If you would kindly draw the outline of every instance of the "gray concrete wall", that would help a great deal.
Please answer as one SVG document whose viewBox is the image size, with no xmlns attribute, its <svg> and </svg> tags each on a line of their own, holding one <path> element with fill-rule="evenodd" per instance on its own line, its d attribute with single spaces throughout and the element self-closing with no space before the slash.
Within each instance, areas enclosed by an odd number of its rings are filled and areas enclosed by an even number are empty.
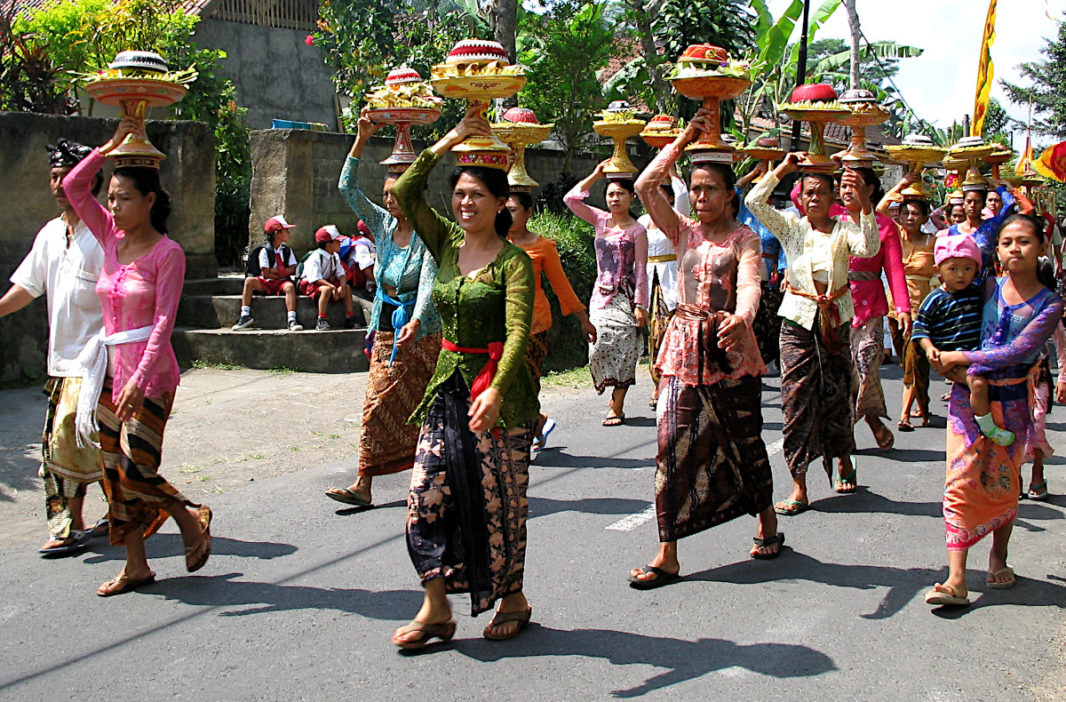
<svg viewBox="0 0 1066 702">
<path fill-rule="evenodd" d="M 310 122 L 320 122 L 335 129 L 334 87 L 331 80 L 332 68 L 325 64 L 321 49 L 305 45 L 306 30 L 278 29 L 223 21 L 207 18 L 197 24 L 194 40 L 200 47 L 225 51 L 227 55 L 221 62 L 221 74 L 229 78 L 236 86 L 239 105 L 248 109 L 247 122 L 252 129 L 269 129 L 273 118 Z"/>
<path fill-rule="evenodd" d="M 254 130 L 251 136 L 252 170 L 250 201 L 249 242 L 254 247 L 262 241 L 262 224 L 271 216 L 282 214 L 297 227 L 293 232 L 291 243 L 298 254 L 314 247 L 313 232 L 324 224 L 336 224 L 345 235 L 355 233 L 357 218 L 337 189 L 338 177 L 355 136 L 348 134 L 315 132 L 306 130 L 271 130 Z M 359 176 L 361 187 L 378 204 L 386 173 L 385 167 L 379 165 L 391 152 L 393 141 L 392 137 L 372 137 L 363 155 Z M 545 186 L 556 179 L 562 163 L 562 153 L 544 149 L 528 149 L 526 153 L 527 169 L 533 178 Z M 434 207 L 447 212 L 450 198 L 446 180 L 455 159 L 449 158 L 431 175 L 427 198 Z M 598 161 L 594 156 L 573 158 L 572 169 L 579 175 L 589 174 Z M 598 190 L 593 193 L 593 201 L 602 201 L 602 192 Z M 416 141 L 416 152 L 428 145 Z M 635 162 L 642 164 L 646 160 L 637 158 Z"/>
<path fill-rule="evenodd" d="M 5 217 L 0 234 L 0 289 L 6 290 L 8 278 L 29 250 L 40 227 L 59 214 L 48 187 L 49 173 L 46 145 L 64 137 L 89 145 L 100 145 L 109 139 L 117 125 L 116 120 L 76 117 L 62 117 L 24 113 L 0 113 L 0 189 Z M 215 138 L 203 123 L 183 121 L 148 122 L 148 134 L 151 141 L 169 157 L 162 162 L 160 177 L 173 199 L 173 211 L 168 223 L 172 237 L 185 249 L 189 278 L 212 277 L 218 273 L 214 254 L 214 168 Z M 21 311 L 0 320 L 0 383 L 9 383 L 41 376 L 45 373 L 47 322 L 44 302 L 40 299 Z"/>
</svg>

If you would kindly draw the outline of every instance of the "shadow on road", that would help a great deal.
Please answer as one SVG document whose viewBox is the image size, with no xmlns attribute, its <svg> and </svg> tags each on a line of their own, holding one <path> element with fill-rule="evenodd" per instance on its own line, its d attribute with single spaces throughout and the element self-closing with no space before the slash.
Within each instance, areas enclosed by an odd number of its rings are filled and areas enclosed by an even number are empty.
<svg viewBox="0 0 1066 702">
<path fill-rule="evenodd" d="M 901 568 L 853 564 L 841 564 L 824 562 L 786 547 L 781 558 L 771 563 L 756 563 L 744 561 L 687 575 L 685 581 L 723 582 L 744 585 L 753 585 L 776 581 L 805 580 L 833 586 L 867 590 L 875 588 L 889 588 L 874 612 L 860 615 L 863 619 L 885 619 L 895 615 L 917 595 L 926 591 L 936 582 L 942 582 L 946 574 L 946 568 Z M 1010 590 L 991 590 L 980 599 L 989 601 L 979 606 L 1000 605 L 1046 606 L 1051 604 L 1066 609 L 1066 588 L 1052 583 L 1024 578 L 1018 575 L 1019 585 Z M 983 570 L 969 569 L 968 581 L 979 586 L 971 589 L 983 592 L 986 574 Z"/>
<path fill-rule="evenodd" d="M 833 660 L 821 652 L 802 645 L 767 643 L 740 645 L 724 639 L 703 638 L 693 641 L 601 629 L 562 630 L 533 625 L 515 643 L 505 648 L 493 643 L 479 639 L 454 641 L 454 649 L 465 656 L 484 662 L 494 662 L 508 658 L 522 658 L 534 656 L 570 656 L 605 659 L 613 665 L 647 665 L 665 669 L 662 673 L 649 678 L 636 687 L 611 691 L 612 696 L 618 698 L 636 697 L 731 667 L 740 667 L 760 674 L 781 678 L 814 676 L 837 670 Z"/>
<path fill-rule="evenodd" d="M 212 554 L 216 556 L 224 555 L 268 560 L 294 554 L 298 549 L 295 545 L 271 542 L 247 541 L 212 535 Z M 155 534 L 146 541 L 149 559 L 184 556 L 183 543 L 180 534 Z M 125 559 L 125 552 L 122 548 L 109 546 L 104 540 L 91 543 L 89 548 L 94 554 L 84 559 L 86 563 L 100 563 Z"/>
<path fill-rule="evenodd" d="M 300 585 L 283 585 L 274 583 L 237 580 L 243 573 L 229 573 L 210 577 L 185 576 L 163 580 L 140 590 L 144 595 L 163 595 L 165 599 L 195 606 L 209 606 L 226 610 L 218 613 L 223 617 L 235 617 L 295 610 L 333 610 L 381 620 L 406 620 L 422 603 L 423 592 L 419 590 L 395 590 L 373 591 L 355 588 L 324 588 Z M 259 605 L 244 609 L 226 609 L 247 605 Z"/>
<path fill-rule="evenodd" d="M 609 456 L 578 456 L 567 453 L 566 446 L 556 448 L 549 446 L 543 450 L 531 465 L 531 470 L 544 467 L 576 469 L 597 468 L 625 469 L 630 468 L 646 468 L 655 466 L 655 460 L 654 456 L 644 459 L 624 458 Z M 627 450 L 628 451 L 641 448 L 639 445 Z"/>
<path fill-rule="evenodd" d="M 649 506 L 649 502 L 645 500 L 618 498 L 586 498 L 570 500 L 560 500 L 536 497 L 529 497 L 529 518 L 542 517 L 563 512 L 571 511 L 591 514 L 614 515 L 629 515 L 643 510 Z"/>
</svg>

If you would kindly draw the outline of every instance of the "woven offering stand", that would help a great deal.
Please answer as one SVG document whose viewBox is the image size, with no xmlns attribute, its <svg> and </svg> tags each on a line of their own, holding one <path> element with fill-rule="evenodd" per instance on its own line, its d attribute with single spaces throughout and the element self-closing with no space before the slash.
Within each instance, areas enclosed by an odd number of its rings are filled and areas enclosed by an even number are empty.
<svg viewBox="0 0 1066 702">
<path fill-rule="evenodd" d="M 757 140 L 743 148 L 743 152 L 748 156 L 759 161 L 764 161 L 766 165 L 766 172 L 768 173 L 773 170 L 774 165 L 774 161 L 784 158 L 787 152 L 780 146 L 780 142 L 778 138 L 767 135 L 757 139 Z M 760 182 L 764 176 L 759 174 L 752 182 Z"/>
<path fill-rule="evenodd" d="M 709 129 L 686 147 L 693 162 L 708 161 L 731 163 L 737 159 L 736 147 L 722 139 L 719 115 L 721 101 L 737 98 L 752 84 L 749 78 L 750 68 L 747 63 L 731 61 L 726 51 L 720 47 L 707 44 L 689 45 L 678 60 L 670 79 L 675 91 L 684 96 L 702 102 L 702 107 L 716 117 L 710 120 Z"/>
<path fill-rule="evenodd" d="M 186 84 L 195 80 L 197 73 L 193 71 L 170 72 L 161 57 L 156 53 L 140 51 L 125 51 L 119 53 L 106 70 L 83 77 L 85 92 L 100 103 L 120 107 L 123 118 L 133 118 L 137 124 L 136 130 L 128 135 L 111 153 L 118 166 L 143 166 L 159 169 L 159 163 L 167 156 L 153 146 L 145 133 L 145 117 L 149 108 L 169 106 L 181 100 L 188 91 Z"/>
<path fill-rule="evenodd" d="M 839 120 L 839 124 L 849 127 L 852 131 L 850 145 L 843 151 L 837 153 L 843 166 L 862 167 L 872 167 L 879 157 L 867 148 L 866 129 L 883 123 L 888 120 L 890 113 L 877 103 L 875 95 L 871 91 L 860 89 L 854 89 L 843 92 L 838 101 L 850 110 L 850 114 Z"/>
<path fill-rule="evenodd" d="M 1002 180 L 1000 173 L 1000 167 L 1011 159 L 1013 154 L 1010 148 L 1002 144 L 994 143 L 989 144 L 995 149 L 993 153 L 984 159 L 985 164 L 991 166 L 993 178 L 997 181 Z"/>
<path fill-rule="evenodd" d="M 433 95 L 430 87 L 417 72 L 409 68 L 399 68 L 389 72 L 383 86 L 367 94 L 367 114 L 374 123 L 394 125 L 396 129 L 396 135 L 391 155 L 379 163 L 386 166 L 390 173 L 402 173 L 416 160 L 411 138 L 411 128 L 415 125 L 427 125 L 436 121 L 440 115 L 441 98 Z"/>
<path fill-rule="evenodd" d="M 902 145 L 889 145 L 884 148 L 891 159 L 895 162 L 906 164 L 910 173 L 916 176 L 916 181 L 901 192 L 904 199 L 915 199 L 932 200 L 932 194 L 925 188 L 922 177 L 923 169 L 930 164 L 939 164 L 943 159 L 946 153 L 945 149 L 935 145 L 929 137 L 922 135 L 908 135 Z"/>
<path fill-rule="evenodd" d="M 635 116 L 635 111 L 626 101 L 613 101 L 600 115 L 600 119 L 592 124 L 597 134 L 611 138 L 613 142 L 613 151 L 608 164 L 604 169 L 604 173 L 607 178 L 629 178 L 639 170 L 631 161 L 626 150 L 626 142 L 628 138 L 638 136 L 645 127 L 645 122 Z"/>
<path fill-rule="evenodd" d="M 528 173 L 525 163 L 525 151 L 528 146 L 544 141 L 550 134 L 553 124 L 540 124 L 534 112 L 527 108 L 514 107 L 504 113 L 502 122 L 492 124 L 493 132 L 513 150 L 510 168 L 508 172 L 508 181 L 512 191 L 529 192 L 539 185 Z"/>
<path fill-rule="evenodd" d="M 1006 182 L 1014 188 L 1022 188 L 1024 193 L 1028 198 L 1032 199 L 1033 195 L 1033 188 L 1046 185 L 1046 179 L 1032 169 L 1028 169 L 1021 174 L 1004 176 L 1002 180 Z"/>
<path fill-rule="evenodd" d="M 676 118 L 666 114 L 658 114 L 651 119 L 639 135 L 648 145 L 654 148 L 661 149 L 673 142 L 681 133 L 681 129 L 677 128 Z"/>
<path fill-rule="evenodd" d="M 851 114 L 851 110 L 837 100 L 837 94 L 831 86 L 824 84 L 807 84 L 799 86 L 793 91 L 790 102 L 779 105 L 779 111 L 794 120 L 807 121 L 810 131 L 810 147 L 807 153 L 807 158 L 800 162 L 800 170 L 807 172 L 832 173 L 837 170 L 837 166 L 827 154 L 825 149 L 824 132 L 826 125 L 831 122 L 838 122 Z"/>
<path fill-rule="evenodd" d="M 993 155 L 996 150 L 993 146 L 986 143 L 981 137 L 972 136 L 963 138 L 948 151 L 948 158 L 957 161 L 964 161 L 968 164 L 965 176 L 960 183 L 960 188 L 964 193 L 973 190 L 988 190 L 989 186 L 987 180 L 980 174 L 980 166 L 985 159 Z"/>
<path fill-rule="evenodd" d="M 457 43 L 443 64 L 433 65 L 431 84 L 441 97 L 464 99 L 483 116 L 491 100 L 510 97 L 526 84 L 523 66 L 510 64 L 506 52 L 498 42 L 478 40 L 464 40 Z M 460 165 L 480 165 L 508 170 L 510 148 L 496 136 L 487 136 L 470 136 L 452 149 Z"/>
</svg>

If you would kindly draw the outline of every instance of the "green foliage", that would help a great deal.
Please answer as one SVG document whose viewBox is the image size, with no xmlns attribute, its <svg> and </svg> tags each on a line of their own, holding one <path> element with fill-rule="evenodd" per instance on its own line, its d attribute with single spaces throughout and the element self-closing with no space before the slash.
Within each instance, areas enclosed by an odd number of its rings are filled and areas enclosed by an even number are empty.
<svg viewBox="0 0 1066 702">
<path fill-rule="evenodd" d="M 382 83 L 389 70 L 401 66 L 409 66 L 428 78 L 431 66 L 442 61 L 457 41 L 468 38 L 490 38 L 489 26 L 476 13 L 476 5 L 467 6 L 448 0 L 384 0 L 324 0 L 320 6 L 319 31 L 314 34 L 315 45 L 322 49 L 335 70 L 333 78 L 337 91 L 352 98 L 351 107 L 341 119 L 349 128 L 353 127 L 366 92 Z M 416 138 L 432 138 L 451 128 L 461 117 L 466 108 L 463 102 L 451 100 L 444 105 L 441 118 L 433 125 L 414 128 L 413 133 Z"/>
<path fill-rule="evenodd" d="M 1020 70 L 1028 86 L 1001 81 L 1011 102 L 1017 104 L 1031 104 L 1035 115 L 1032 127 L 1034 132 L 1060 139 L 1066 138 L 1066 93 L 1062 90 L 1066 82 L 1066 23 L 1059 21 L 1058 34 L 1054 39 L 1047 39 L 1041 51 L 1045 60 L 1021 63 Z"/>
<path fill-rule="evenodd" d="M 604 105 L 597 73 L 609 61 L 614 44 L 614 35 L 604 18 L 604 2 L 567 2 L 556 2 L 544 13 L 523 12 L 519 16 L 518 62 L 528 67 L 527 84 L 520 94 L 520 104 L 535 111 L 541 120 L 555 122 L 555 132 L 566 150 L 561 172 L 569 173 L 571 159 L 578 146 L 592 130 L 593 117 Z"/>
<path fill-rule="evenodd" d="M 77 111 L 76 102 L 69 98 L 65 89 L 57 83 L 58 70 L 50 55 L 33 34 L 15 26 L 18 8 L 13 4 L 0 11 L 0 111 L 27 111 L 54 114 L 69 114 Z"/>
<path fill-rule="evenodd" d="M 171 69 L 193 68 L 199 73 L 184 99 L 171 107 L 170 112 L 176 118 L 204 121 L 213 131 L 217 140 L 216 161 L 216 208 L 215 227 L 216 255 L 222 265 L 235 264 L 247 235 L 248 193 L 251 170 L 248 128 L 244 118 L 245 110 L 236 106 L 236 92 L 232 83 L 215 72 L 225 52 L 201 49 L 194 44 L 193 34 L 199 18 L 185 13 L 182 0 L 54 0 L 38 9 L 20 16 L 16 23 L 19 30 L 33 36 L 59 70 L 56 77 L 57 88 L 72 96 L 78 93 L 76 76 L 104 68 L 118 52 L 131 49 L 156 51 L 166 60 Z M 162 115 L 157 109 L 150 117 L 158 118 Z"/>
<path fill-rule="evenodd" d="M 592 226 L 571 214 L 558 214 L 545 212 L 534 215 L 527 224 L 530 230 L 555 241 L 566 275 L 578 298 L 588 303 L 597 275 L 597 269 L 593 244 L 595 234 Z M 588 347 L 583 337 L 579 322 L 572 316 L 562 316 L 556 297 L 545 277 L 544 288 L 552 308 L 553 324 L 550 337 L 549 353 L 544 365 L 545 371 L 555 371 L 587 365 Z"/>
</svg>

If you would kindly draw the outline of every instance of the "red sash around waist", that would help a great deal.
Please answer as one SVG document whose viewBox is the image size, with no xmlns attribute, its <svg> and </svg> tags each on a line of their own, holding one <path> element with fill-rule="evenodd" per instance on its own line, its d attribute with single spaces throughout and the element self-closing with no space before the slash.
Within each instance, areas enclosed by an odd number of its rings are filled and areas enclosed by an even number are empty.
<svg viewBox="0 0 1066 702">
<path fill-rule="evenodd" d="M 443 350 L 460 353 L 487 354 L 489 359 L 475 378 L 470 390 L 471 400 L 475 399 L 485 390 L 489 387 L 496 373 L 499 360 L 502 356 L 504 342 L 490 342 L 487 348 L 479 348 L 461 347 L 442 337 L 441 344 Z"/>
</svg>

